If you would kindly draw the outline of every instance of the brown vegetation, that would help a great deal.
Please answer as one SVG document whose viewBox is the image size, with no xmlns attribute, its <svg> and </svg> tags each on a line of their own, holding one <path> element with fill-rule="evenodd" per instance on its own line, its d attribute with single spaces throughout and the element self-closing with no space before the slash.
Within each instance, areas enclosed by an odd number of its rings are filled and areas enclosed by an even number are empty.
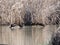
<svg viewBox="0 0 60 45">
<path fill-rule="evenodd" d="M 59 11 L 60 13 L 59 9 L 60 11 L 59 7 L 60 9 L 60 4 L 59 0 L 33 0 L 35 1 L 31 0 L 24 0 L 26 1 L 22 0 L 23 1 L 19 0 L 1 0 L 0 3 L 0 15 L 1 19 L 0 17 L 1 22 L 0 20 L 1 23 L 0 24 L 5 24 L 10 23 L 8 24 L 14 23 L 18 23 L 16 24 L 24 22 L 22 23 L 28 23 L 30 20 L 30 23 L 37 24 L 43 23 L 44 25 L 47 24 L 59 24 L 60 17 L 59 14 L 60 16 Z M 29 15 L 29 13 L 30 13 L 30 14 Z"/>
</svg>

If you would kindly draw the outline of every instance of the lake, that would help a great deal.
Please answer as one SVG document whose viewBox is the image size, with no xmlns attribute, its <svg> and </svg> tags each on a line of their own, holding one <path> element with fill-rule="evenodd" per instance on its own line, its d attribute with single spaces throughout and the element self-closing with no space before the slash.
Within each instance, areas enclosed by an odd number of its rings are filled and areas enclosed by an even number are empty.
<svg viewBox="0 0 60 45">
<path fill-rule="evenodd" d="M 0 44 L 14 45 L 50 45 L 48 44 L 52 45 L 49 43 L 51 42 L 51 38 L 54 32 L 57 28 L 56 25 L 48 25 L 44 27 L 38 25 L 36 26 L 23 26 L 23 28 L 20 28 L 17 26 L 13 29 L 12 30 L 8 27 L 10 26 L 0 26 Z"/>
</svg>

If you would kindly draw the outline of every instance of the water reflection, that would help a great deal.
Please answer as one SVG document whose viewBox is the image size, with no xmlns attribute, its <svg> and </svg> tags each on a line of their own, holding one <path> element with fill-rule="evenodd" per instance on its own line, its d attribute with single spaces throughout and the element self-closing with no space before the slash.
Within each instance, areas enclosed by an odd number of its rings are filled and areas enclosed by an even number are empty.
<svg viewBox="0 0 60 45">
<path fill-rule="evenodd" d="M 26 26 L 25 31 L 25 45 L 32 45 L 32 26 Z"/>
<path fill-rule="evenodd" d="M 2 42 L 2 27 L 0 25 L 0 45 Z"/>
<path fill-rule="evenodd" d="M 13 31 L 9 28 L 9 26 L 2 26 L 2 31 L 0 30 L 0 32 L 2 32 L 2 33 L 0 33 L 0 37 L 1 37 L 1 34 L 2 34 L 2 42 L 1 43 L 3 43 L 3 44 L 8 44 L 8 45 L 48 45 L 49 44 L 52 36 L 52 35 L 57 28 L 55 25 L 47 25 L 48 26 L 42 27 L 42 26 L 24 26 L 22 29 L 18 29 L 18 28 L 15 29 Z M 1 25 L 0 28 L 1 28 Z M 0 38 L 1 39 L 1 38 Z"/>
</svg>

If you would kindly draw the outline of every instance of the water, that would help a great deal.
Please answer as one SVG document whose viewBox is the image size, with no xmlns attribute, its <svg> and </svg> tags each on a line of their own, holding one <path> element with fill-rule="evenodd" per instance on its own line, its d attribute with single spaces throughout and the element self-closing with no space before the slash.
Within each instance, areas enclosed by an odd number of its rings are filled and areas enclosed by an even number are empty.
<svg viewBox="0 0 60 45">
<path fill-rule="evenodd" d="M 40 26 L 25 26 L 22 28 L 17 28 L 16 26 L 14 30 L 12 30 L 8 27 L 10 26 L 0 26 L 0 44 L 4 44 L 13 45 L 46 45 L 50 44 L 51 40 L 50 42 L 52 35 L 57 28 L 55 25 L 48 25 L 44 27 Z"/>
</svg>

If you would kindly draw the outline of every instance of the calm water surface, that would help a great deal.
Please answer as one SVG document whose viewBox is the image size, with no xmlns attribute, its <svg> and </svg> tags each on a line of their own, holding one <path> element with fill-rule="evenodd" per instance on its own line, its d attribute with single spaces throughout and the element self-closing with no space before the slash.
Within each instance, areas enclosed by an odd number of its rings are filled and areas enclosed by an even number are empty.
<svg viewBox="0 0 60 45">
<path fill-rule="evenodd" d="M 10 26 L 0 26 L 0 44 L 4 44 L 13 45 L 48 45 L 50 43 L 51 37 L 54 32 L 57 28 L 55 25 L 48 25 L 44 27 L 40 26 L 24 26 L 23 28 L 19 28 L 15 27 L 16 28 L 12 30 L 8 27 Z"/>
</svg>

